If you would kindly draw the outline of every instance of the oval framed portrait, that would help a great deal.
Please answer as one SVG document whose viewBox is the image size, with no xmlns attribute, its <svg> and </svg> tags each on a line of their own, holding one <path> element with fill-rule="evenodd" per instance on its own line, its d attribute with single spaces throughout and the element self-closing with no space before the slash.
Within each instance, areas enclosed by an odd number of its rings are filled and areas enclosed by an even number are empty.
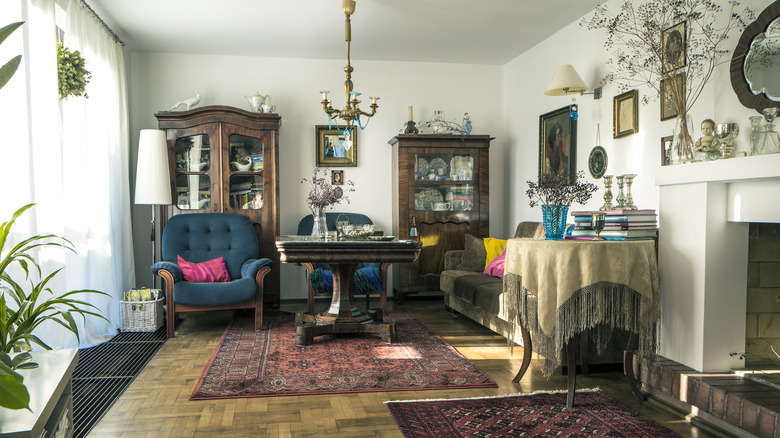
<svg viewBox="0 0 780 438">
<path fill-rule="evenodd" d="M 607 154 L 605 150 L 602 146 L 595 146 L 590 153 L 588 161 L 588 165 L 589 171 L 593 178 L 598 179 L 602 177 L 606 172 L 608 161 Z"/>
</svg>

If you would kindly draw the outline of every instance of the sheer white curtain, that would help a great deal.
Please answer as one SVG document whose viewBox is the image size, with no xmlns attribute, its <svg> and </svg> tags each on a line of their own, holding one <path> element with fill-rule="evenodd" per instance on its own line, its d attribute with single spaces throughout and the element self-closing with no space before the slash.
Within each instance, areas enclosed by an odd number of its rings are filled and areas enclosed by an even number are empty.
<svg viewBox="0 0 780 438">
<path fill-rule="evenodd" d="M 65 237 L 74 244 L 77 254 L 57 250 L 42 252 L 38 256 L 45 274 L 65 266 L 50 285 L 55 294 L 78 289 L 94 289 L 109 293 L 110 297 L 84 293 L 76 297 L 98 307 L 109 322 L 94 318 L 76 318 L 81 338 L 80 347 L 95 345 L 113 336 L 119 324 L 119 303 L 123 291 L 133 286 L 134 272 L 130 217 L 128 132 L 125 69 L 121 48 L 81 7 L 76 0 L 67 0 L 65 8 L 64 45 L 70 49 L 80 51 L 92 76 L 86 90 L 88 97 L 71 98 L 60 102 L 57 93 L 54 0 L 21 0 L 18 12 L 25 23 L 21 41 L 9 44 L 23 54 L 23 67 L 0 93 L 0 112 L 9 113 L 11 123 L 4 131 L 14 131 L 12 160 L 2 160 L 3 190 L 11 193 L 0 208 L 5 221 L 16 208 L 30 202 L 38 203 L 31 214 L 27 214 L 16 229 L 18 237 L 34 234 L 54 233 Z M 47 324 L 38 335 L 53 348 L 71 348 L 77 346 L 75 338 L 58 324 Z M 5 46 L 0 61 L 5 63 Z"/>
</svg>

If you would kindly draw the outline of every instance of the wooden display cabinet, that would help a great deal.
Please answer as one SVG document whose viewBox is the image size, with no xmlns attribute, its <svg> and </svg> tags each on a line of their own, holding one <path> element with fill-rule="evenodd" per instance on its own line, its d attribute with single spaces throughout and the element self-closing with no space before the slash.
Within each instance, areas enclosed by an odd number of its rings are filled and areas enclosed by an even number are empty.
<svg viewBox="0 0 780 438">
<path fill-rule="evenodd" d="M 487 238 L 489 230 L 489 148 L 492 137 L 485 135 L 437 135 L 415 134 L 397 136 L 389 141 L 393 148 L 393 233 L 400 239 L 420 239 L 424 246 L 417 262 L 400 264 L 395 271 L 396 299 L 402 303 L 407 295 L 425 291 L 439 291 L 439 276 L 444 266 L 444 255 L 447 251 L 464 248 L 465 233 Z M 413 219 L 416 224 L 417 236 L 410 236 Z"/>
<path fill-rule="evenodd" d="M 260 256 L 271 259 L 275 265 L 265 281 L 264 302 L 278 308 L 280 299 L 280 261 L 274 242 L 279 233 L 279 200 L 278 131 L 282 121 L 279 115 L 255 113 L 227 106 L 208 106 L 185 111 L 170 111 L 156 113 L 159 128 L 166 131 L 174 205 L 164 208 L 163 225 L 174 214 L 216 212 L 237 213 L 248 217 L 255 227 L 260 245 Z"/>
</svg>

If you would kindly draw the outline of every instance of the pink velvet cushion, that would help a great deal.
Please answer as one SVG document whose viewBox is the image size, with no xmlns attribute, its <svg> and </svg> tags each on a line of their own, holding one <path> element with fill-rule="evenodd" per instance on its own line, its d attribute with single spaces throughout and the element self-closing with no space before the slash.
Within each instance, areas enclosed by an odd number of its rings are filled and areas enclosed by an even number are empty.
<svg viewBox="0 0 780 438">
<path fill-rule="evenodd" d="M 486 275 L 494 276 L 503 279 L 504 273 L 506 252 L 505 248 L 502 253 L 490 262 L 485 269 L 483 273 Z"/>
<path fill-rule="evenodd" d="M 228 272 L 224 263 L 224 258 L 222 257 L 199 263 L 188 262 L 177 255 L 178 263 L 183 275 L 185 281 L 196 283 L 219 282 L 226 282 L 230 281 Z"/>
</svg>

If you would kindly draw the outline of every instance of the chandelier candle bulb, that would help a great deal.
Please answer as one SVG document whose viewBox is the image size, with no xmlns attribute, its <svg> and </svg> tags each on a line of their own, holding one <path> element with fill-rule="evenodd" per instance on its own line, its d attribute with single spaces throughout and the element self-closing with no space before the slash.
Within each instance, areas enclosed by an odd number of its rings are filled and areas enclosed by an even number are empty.
<svg viewBox="0 0 780 438">
<path fill-rule="evenodd" d="M 413 121 L 413 108 L 414 107 L 410 106 L 408 108 L 408 121 Z"/>
</svg>

